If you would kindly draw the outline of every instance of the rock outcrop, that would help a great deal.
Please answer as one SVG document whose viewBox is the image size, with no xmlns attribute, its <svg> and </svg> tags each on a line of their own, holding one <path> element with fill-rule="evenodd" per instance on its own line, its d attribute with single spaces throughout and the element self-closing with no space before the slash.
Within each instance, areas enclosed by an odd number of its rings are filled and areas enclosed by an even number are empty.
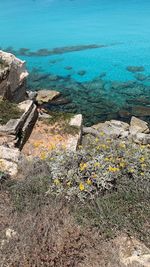
<svg viewBox="0 0 150 267">
<path fill-rule="evenodd" d="M 95 124 L 92 128 L 105 135 L 113 138 L 122 137 L 127 137 L 128 135 L 129 128 L 129 124 L 127 123 L 115 120 L 110 120 L 112 121 L 107 121 L 104 123 L 100 123 L 96 125 Z"/>
<path fill-rule="evenodd" d="M 60 96 L 60 92 L 52 90 L 46 90 L 42 89 L 44 90 L 39 90 L 37 93 L 36 100 L 39 105 L 40 105 L 44 103 L 48 103 L 57 98 Z"/>
<path fill-rule="evenodd" d="M 129 139 L 136 143 L 143 144 L 145 145 L 150 144 L 150 130 L 147 122 L 146 122 L 135 117 L 132 117 L 131 120 L 130 125 L 127 123 L 120 121 L 115 120 L 107 121 L 103 123 L 99 123 L 90 127 L 84 127 L 83 129 L 83 133 L 86 134 L 91 134 L 95 136 L 98 136 L 103 135 L 107 138 L 114 138 Z"/>
<path fill-rule="evenodd" d="M 11 176 L 16 176 L 18 172 L 18 163 L 21 155 L 19 149 L 15 148 L 9 148 L 3 145 L 4 146 L 0 146 L 0 170 L 1 172 L 5 172 L 9 174 Z"/>
<path fill-rule="evenodd" d="M 19 109 L 23 111 L 22 115 L 17 119 L 11 119 L 4 125 L 0 125 L 0 171 L 8 173 L 11 176 L 16 176 L 18 172 L 18 167 L 19 161 L 21 157 L 21 153 L 20 151 L 28 138 L 30 134 L 37 119 L 38 115 L 37 108 L 35 104 L 31 100 L 27 100 L 18 104 Z"/>
<path fill-rule="evenodd" d="M 26 69 L 25 68 L 25 61 L 23 61 L 17 58 L 12 54 L 4 52 L 0 50 L 0 96 L 11 101 L 19 103 L 19 102 L 24 100 L 25 99 L 26 91 L 26 79 L 28 75 L 28 73 Z"/>
<path fill-rule="evenodd" d="M 144 245 L 144 243 L 133 237 L 130 237 L 126 235 L 122 235 L 118 237 L 113 241 L 117 248 L 117 249 L 119 256 L 121 266 L 125 266 L 136 267 L 136 266 L 141 267 L 149 267 L 150 265 L 150 249 Z"/>
<path fill-rule="evenodd" d="M 7 144 L 8 147 L 15 147 L 15 146 L 21 149 L 25 141 L 31 132 L 35 122 L 38 116 L 37 108 L 35 104 L 31 100 L 27 100 L 18 104 L 18 106 L 23 112 L 23 113 L 19 119 L 11 119 L 4 125 L 0 125 L 0 145 Z"/>
<path fill-rule="evenodd" d="M 78 114 L 76 115 L 70 120 L 69 125 L 76 128 L 77 130 L 75 135 L 70 136 L 70 137 L 67 142 L 66 145 L 66 147 L 68 150 L 75 151 L 77 150 L 78 146 L 79 145 L 81 144 L 82 134 L 83 118 L 81 114 Z"/>
</svg>

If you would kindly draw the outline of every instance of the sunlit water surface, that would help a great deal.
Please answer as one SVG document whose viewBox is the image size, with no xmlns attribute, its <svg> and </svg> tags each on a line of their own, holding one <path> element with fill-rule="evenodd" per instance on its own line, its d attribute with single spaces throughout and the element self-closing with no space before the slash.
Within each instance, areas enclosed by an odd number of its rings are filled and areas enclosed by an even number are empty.
<svg viewBox="0 0 150 267">
<path fill-rule="evenodd" d="M 14 53 L 21 58 L 27 60 L 27 66 L 31 73 L 29 81 L 29 87 L 34 90 L 42 88 L 57 89 L 69 100 L 68 103 L 60 106 L 50 106 L 51 109 L 62 110 L 78 113 L 81 112 L 84 116 L 86 125 L 90 125 L 99 121 L 114 118 L 128 119 L 132 115 L 136 115 L 148 119 L 150 114 L 150 0 L 144 0 L 56 0 L 1 0 L 0 7 L 0 48 Z M 48 49 L 46 51 L 63 47 L 67 47 L 57 54 L 52 54 L 47 52 L 44 56 L 37 50 L 42 49 Z M 144 67 L 140 71 L 134 72 L 127 69 L 128 66 Z M 77 46 L 83 47 L 89 45 L 89 49 L 75 51 Z M 94 44 L 97 46 L 101 45 L 104 47 L 96 48 L 90 48 Z M 68 50 L 72 46 L 76 47 L 69 54 Z M 28 52 L 24 52 L 21 48 L 26 48 Z"/>
</svg>

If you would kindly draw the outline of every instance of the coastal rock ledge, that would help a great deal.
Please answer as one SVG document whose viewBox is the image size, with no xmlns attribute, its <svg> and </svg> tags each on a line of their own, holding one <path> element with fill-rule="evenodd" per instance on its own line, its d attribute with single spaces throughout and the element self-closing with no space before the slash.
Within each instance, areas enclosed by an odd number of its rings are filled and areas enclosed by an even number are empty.
<svg viewBox="0 0 150 267">
<path fill-rule="evenodd" d="M 25 68 L 25 61 L 23 61 L 15 57 L 14 55 L 0 50 L 0 96 L 1 96 L 5 99 L 13 101 L 18 103 L 24 100 L 26 95 L 26 79 L 28 75 L 28 73 L 26 69 Z"/>
</svg>

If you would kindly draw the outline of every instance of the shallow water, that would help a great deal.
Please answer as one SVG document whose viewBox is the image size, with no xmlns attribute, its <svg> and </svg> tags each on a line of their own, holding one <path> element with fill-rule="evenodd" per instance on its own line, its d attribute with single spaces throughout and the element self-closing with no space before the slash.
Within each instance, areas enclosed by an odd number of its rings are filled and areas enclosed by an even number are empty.
<svg viewBox="0 0 150 267">
<path fill-rule="evenodd" d="M 31 89 L 44 88 L 58 89 L 71 101 L 67 104 L 49 107 L 58 110 L 66 110 L 70 112 L 82 112 L 85 118 L 85 124 L 90 125 L 99 121 L 107 119 L 116 118 L 129 119 L 133 114 L 149 120 L 150 114 L 150 1 L 146 0 L 69 0 L 28 0 L 24 1 L 14 0 L 1 0 L 0 9 L 0 47 L 7 51 L 11 51 L 27 61 L 27 65 L 32 74 L 29 80 L 29 85 Z M 140 72 L 132 72 L 127 70 L 127 66 L 141 66 L 145 69 Z M 75 47 L 69 52 L 71 46 Z M 46 49 L 48 50 L 37 51 L 40 49 Z M 97 47 L 91 47 L 94 43 Z M 25 48 L 30 50 L 19 50 Z"/>
</svg>

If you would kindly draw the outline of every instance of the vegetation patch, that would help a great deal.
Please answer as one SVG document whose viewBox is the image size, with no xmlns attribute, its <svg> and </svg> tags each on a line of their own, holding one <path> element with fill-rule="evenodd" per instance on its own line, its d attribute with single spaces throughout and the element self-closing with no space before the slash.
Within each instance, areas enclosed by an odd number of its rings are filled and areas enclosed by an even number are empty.
<svg viewBox="0 0 150 267">
<path fill-rule="evenodd" d="M 150 229 L 149 225 L 150 215 L 149 197 L 150 181 L 150 172 L 149 168 L 150 162 L 150 146 L 137 145 L 129 142 L 125 142 L 118 140 L 113 140 L 105 138 L 104 134 L 100 132 L 100 138 L 96 138 L 87 137 L 83 140 L 85 145 L 76 152 L 62 151 L 55 150 L 50 153 L 48 158 L 42 160 L 36 158 L 32 161 L 23 161 L 20 167 L 20 170 L 23 176 L 23 180 L 9 181 L 2 182 L 0 195 L 5 196 L 0 199 L 1 217 L 2 218 L 0 240 L 5 240 L 5 232 L 6 228 L 14 229 L 18 234 L 8 242 L 4 243 L 0 252 L 3 265 L 16 266 L 47 266 L 58 267 L 62 266 L 89 267 L 93 266 L 97 267 L 101 266 L 122 267 L 117 252 L 113 246 L 111 239 L 123 233 L 138 238 L 148 246 L 150 245 Z"/>
<path fill-rule="evenodd" d="M 74 114 L 70 113 L 60 112 L 56 112 L 48 111 L 48 113 L 51 117 L 47 119 L 44 119 L 44 122 L 49 125 L 53 125 L 56 127 L 53 129 L 54 133 L 65 134 L 67 134 L 76 135 L 79 131 L 78 127 L 72 126 L 69 124 L 70 120 L 74 117 Z"/>
<path fill-rule="evenodd" d="M 10 101 L 4 100 L 0 100 L 0 124 L 2 124 L 2 125 L 7 123 L 10 119 L 17 119 L 23 114 L 23 110 L 22 112 L 18 107 L 17 104 L 9 102 Z"/>
</svg>

